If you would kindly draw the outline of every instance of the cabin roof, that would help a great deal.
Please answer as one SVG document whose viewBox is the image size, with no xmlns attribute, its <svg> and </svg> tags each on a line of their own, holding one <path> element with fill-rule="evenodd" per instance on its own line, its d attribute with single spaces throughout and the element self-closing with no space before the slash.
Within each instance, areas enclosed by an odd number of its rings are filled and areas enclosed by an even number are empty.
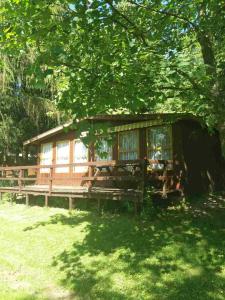
<svg viewBox="0 0 225 300">
<path fill-rule="evenodd" d="M 126 114 L 104 115 L 99 115 L 88 117 L 80 121 L 76 121 L 79 123 L 83 121 L 100 122 L 125 122 L 124 124 L 113 126 L 110 129 L 111 132 L 117 132 L 125 130 L 129 130 L 137 128 L 141 128 L 150 126 L 154 126 L 171 123 L 171 124 L 183 119 L 200 120 L 192 114 L 186 113 L 152 113 L 150 114 Z M 66 127 L 68 130 L 71 125 L 76 124 L 72 121 L 69 122 L 51 129 L 23 142 L 24 146 L 31 144 L 36 144 L 45 139 L 65 131 Z"/>
<path fill-rule="evenodd" d="M 46 137 L 50 137 L 55 135 L 59 133 L 64 131 L 65 128 L 67 128 L 72 125 L 72 121 L 67 123 L 66 123 L 62 125 L 56 127 L 42 133 L 34 137 L 23 142 L 24 147 L 25 146 L 29 144 L 36 144 L 34 143 L 42 140 L 46 138 Z"/>
<path fill-rule="evenodd" d="M 195 118 L 194 115 L 193 115 L 189 113 L 145 113 L 141 114 L 118 114 L 108 115 L 104 114 L 102 115 L 100 114 L 98 115 L 85 118 L 85 120 L 102 121 L 126 121 L 133 122 L 138 121 L 153 120 L 158 119 L 167 120 L 168 118 L 171 119 L 175 118 L 176 120 L 181 117 L 184 118 L 186 117 L 191 118 Z"/>
</svg>

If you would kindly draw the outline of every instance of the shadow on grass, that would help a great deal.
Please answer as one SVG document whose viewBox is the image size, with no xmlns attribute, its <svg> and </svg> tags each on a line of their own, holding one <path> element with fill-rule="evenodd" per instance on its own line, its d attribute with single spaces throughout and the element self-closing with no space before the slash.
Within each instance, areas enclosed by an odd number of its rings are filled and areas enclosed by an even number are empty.
<svg viewBox="0 0 225 300">
<path fill-rule="evenodd" d="M 197 205 L 185 210 L 173 210 L 161 211 L 151 216 L 151 220 L 136 220 L 132 217 L 111 215 L 96 216 L 94 213 L 63 215 L 58 214 L 50 218 L 48 222 L 38 223 L 28 230 L 41 226 L 60 223 L 76 228 L 79 224 L 85 224 L 83 229 L 85 236 L 83 240 L 74 243 L 72 248 L 64 251 L 54 259 L 53 265 L 58 267 L 65 275 L 62 285 L 70 288 L 82 299 L 175 299 L 216 299 L 221 300 L 225 298 L 225 258 L 225 245 L 224 196 L 212 196 L 207 202 L 203 200 Z"/>
<path fill-rule="evenodd" d="M 56 214 L 51 217 L 50 218 L 48 221 L 44 221 L 38 222 L 31 226 L 24 228 L 24 231 L 28 231 L 33 230 L 39 227 L 44 226 L 51 224 L 58 224 L 67 225 L 73 227 L 75 227 L 83 222 L 87 222 L 90 220 L 90 216 L 88 214 L 87 216 L 81 215 L 76 215 L 76 217 L 73 213 L 69 213 L 69 217 L 68 215 L 60 214 Z"/>
<path fill-rule="evenodd" d="M 132 204 L 130 202 L 126 201 L 119 201 L 107 200 L 101 199 L 101 206 L 100 210 L 102 211 L 106 210 L 114 213 L 130 211 L 132 214 L 134 209 Z M 79 210 L 92 211 L 99 211 L 97 199 L 74 199 L 75 207 L 79 209 Z M 69 209 L 69 198 L 67 197 L 57 197 L 53 196 L 55 197 L 49 197 L 48 200 L 48 207 L 51 208 L 51 207 L 58 208 Z M 45 196 L 41 196 L 29 195 L 29 206 L 35 206 L 44 207 L 45 205 Z M 25 204 L 26 202 L 25 196 L 19 196 L 11 195 L 10 197 L 9 195 L 7 200 L 9 203 L 11 197 L 12 202 L 19 204 Z"/>
<path fill-rule="evenodd" d="M 48 202 L 48 207 L 63 208 L 68 209 L 69 207 L 68 202 L 68 198 L 58 197 L 49 197 Z M 29 206 L 37 206 L 44 207 L 45 205 L 45 196 L 43 196 L 37 195 L 39 196 L 33 195 L 29 195 Z M 24 195 L 22 196 L 12 196 L 13 198 L 13 202 L 19 204 L 25 204 L 26 202 L 25 196 Z"/>
</svg>

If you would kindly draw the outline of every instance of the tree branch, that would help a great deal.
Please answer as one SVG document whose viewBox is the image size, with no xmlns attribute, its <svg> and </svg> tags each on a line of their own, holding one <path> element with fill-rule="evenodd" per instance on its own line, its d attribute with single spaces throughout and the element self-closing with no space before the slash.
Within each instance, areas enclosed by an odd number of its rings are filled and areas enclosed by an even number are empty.
<svg viewBox="0 0 225 300">
<path fill-rule="evenodd" d="M 166 90 L 175 90 L 184 91 L 191 90 L 190 86 L 188 89 L 188 87 L 186 88 L 187 87 L 182 87 L 168 86 L 160 86 L 156 88 L 159 88 L 157 89 Z"/>
<path fill-rule="evenodd" d="M 75 65 L 63 62 L 61 63 L 60 64 L 60 65 L 64 65 L 65 67 L 72 68 L 85 71 L 87 73 L 91 75 L 93 75 L 93 72 L 92 74 L 91 70 L 88 69 L 80 66 L 79 65 Z"/>
<path fill-rule="evenodd" d="M 129 23 L 132 27 L 136 29 L 137 34 L 141 39 L 145 46 L 148 46 L 148 44 L 144 35 L 141 31 L 139 27 L 125 15 L 121 12 L 113 5 L 113 1 L 109 0 L 105 2 L 108 4 L 109 4 L 113 11 L 120 16 Z"/>
<path fill-rule="evenodd" d="M 153 6 L 150 5 L 146 6 L 142 5 L 131 0 L 128 0 L 130 3 L 141 8 L 147 9 L 151 9 L 154 12 L 160 14 L 166 15 L 171 17 L 175 17 L 175 18 L 180 20 L 190 25 L 194 28 L 195 31 L 198 31 L 198 27 L 191 21 L 189 19 L 178 14 L 177 13 L 166 10 L 164 10 L 154 9 Z"/>
</svg>

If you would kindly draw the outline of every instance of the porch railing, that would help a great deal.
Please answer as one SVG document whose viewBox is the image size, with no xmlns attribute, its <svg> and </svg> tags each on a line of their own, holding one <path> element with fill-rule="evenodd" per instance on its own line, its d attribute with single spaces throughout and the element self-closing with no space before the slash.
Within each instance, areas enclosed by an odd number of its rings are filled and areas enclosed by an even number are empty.
<svg viewBox="0 0 225 300">
<path fill-rule="evenodd" d="M 80 163 L 61 164 L 20 166 L 12 166 L 0 167 L 0 181 L 4 182 L 13 182 L 17 184 L 16 188 L 21 192 L 26 183 L 37 182 L 40 178 L 44 178 L 48 183 L 48 192 L 51 196 L 54 181 L 65 180 L 64 174 L 66 176 L 66 180 L 74 181 L 75 180 L 81 180 L 87 182 L 89 188 L 91 188 L 94 182 L 104 181 L 123 182 L 136 182 L 140 189 L 144 188 L 145 180 L 147 172 L 147 166 L 164 165 L 161 170 L 163 175 L 162 180 L 163 181 L 166 174 L 167 166 L 173 164 L 173 161 L 169 160 L 151 160 L 143 159 L 141 160 L 126 160 L 120 161 L 116 160 L 108 161 L 95 161 Z M 87 171 L 81 176 L 77 176 L 73 169 L 76 167 L 87 167 Z M 65 173 L 59 173 L 55 170 L 59 168 L 69 168 L 69 172 Z M 40 169 L 48 169 L 48 173 L 40 173 Z M 101 171 L 105 171 L 103 176 Z M 44 175 L 44 177 L 40 176 Z"/>
</svg>

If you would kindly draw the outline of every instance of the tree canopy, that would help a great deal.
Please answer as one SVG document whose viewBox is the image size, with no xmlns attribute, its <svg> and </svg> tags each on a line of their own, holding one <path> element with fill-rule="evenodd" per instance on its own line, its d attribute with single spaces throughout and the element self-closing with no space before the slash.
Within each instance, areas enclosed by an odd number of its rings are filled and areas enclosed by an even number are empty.
<svg viewBox="0 0 225 300">
<path fill-rule="evenodd" d="M 121 0 L 61 1 L 55 0 L 43 1 L 14 0 L 2 2 L 1 9 L 2 24 L 1 51 L 14 56 L 23 53 L 29 53 L 32 48 L 35 53 L 32 61 L 29 65 L 29 73 L 35 80 L 31 83 L 37 87 L 44 87 L 46 78 L 55 78 L 55 98 L 60 109 L 68 112 L 76 118 L 102 113 L 129 112 L 133 113 L 161 111 L 174 112 L 191 112 L 196 115 L 203 116 L 209 125 L 221 127 L 224 123 L 225 95 L 225 10 L 223 1 L 211 0 L 195 0 L 189 1 L 165 0 Z"/>
<path fill-rule="evenodd" d="M 57 111 L 49 93 L 49 87 L 41 90 L 29 85 L 28 80 L 28 76 L 24 74 L 24 66 L 30 61 L 24 57 L 15 58 L 5 55 L 1 55 L 0 58 L 0 121 L 0 163 L 9 163 L 23 161 L 19 158 L 23 152 L 22 145 L 23 141 L 55 125 L 57 121 Z"/>
</svg>

